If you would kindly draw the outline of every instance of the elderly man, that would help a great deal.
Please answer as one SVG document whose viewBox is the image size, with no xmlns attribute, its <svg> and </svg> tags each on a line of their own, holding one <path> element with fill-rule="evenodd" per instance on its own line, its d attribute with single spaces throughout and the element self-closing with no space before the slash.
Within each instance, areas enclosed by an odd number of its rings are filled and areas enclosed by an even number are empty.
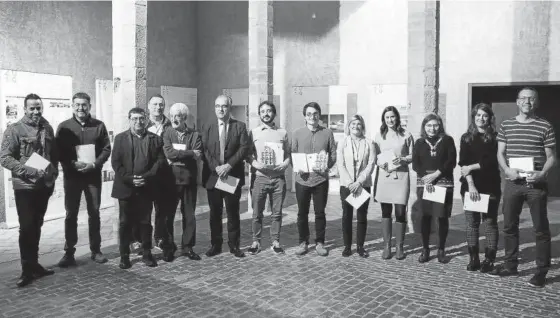
<svg viewBox="0 0 560 318">
<path fill-rule="evenodd" d="M 54 271 L 43 268 L 38 262 L 38 254 L 41 229 L 48 205 L 48 201 L 53 192 L 55 181 L 58 175 L 58 160 L 53 128 L 42 116 L 43 105 L 40 97 L 35 94 L 28 94 L 24 100 L 24 115 L 22 119 L 6 128 L 3 139 L 0 152 L 0 162 L 1 166 L 11 171 L 17 212 L 20 226 L 19 235 L 19 245 L 21 258 L 22 274 L 17 283 L 17 287 L 23 287 L 31 283 L 34 279 L 54 274 Z"/>
<path fill-rule="evenodd" d="M 556 162 L 556 146 L 555 133 L 551 124 L 546 120 L 537 116 L 535 112 L 539 105 L 538 94 L 534 88 L 526 87 L 518 91 L 517 102 L 519 112 L 517 116 L 503 121 L 499 129 L 498 138 L 498 162 L 505 174 L 506 180 L 503 197 L 505 264 L 498 266 L 489 274 L 500 277 L 517 275 L 519 244 L 519 221 L 524 201 L 528 203 L 536 237 L 536 259 L 537 271 L 527 284 L 536 287 L 543 287 L 546 282 L 546 276 L 551 264 L 551 236 L 547 211 L 547 198 L 548 188 L 546 179 L 547 175 Z M 531 158 L 534 165 L 530 171 L 522 170 L 512 164 L 514 158 Z"/>
<path fill-rule="evenodd" d="M 192 260 L 200 260 L 200 256 L 192 250 L 195 244 L 196 228 L 195 210 L 197 197 L 197 179 L 198 171 L 197 162 L 202 156 L 202 142 L 201 137 L 196 131 L 192 130 L 187 127 L 187 120 L 189 113 L 188 107 L 184 104 L 180 103 L 176 103 L 170 107 L 170 116 L 172 128 L 166 129 L 163 135 L 164 152 L 170 164 L 174 176 L 175 186 L 175 196 L 172 200 L 172 204 L 166 222 L 167 236 L 164 240 L 164 261 L 172 261 L 174 256 L 174 229 L 175 209 L 180 201 L 180 209 L 182 216 L 182 237 L 181 242 L 182 254 Z"/>
<path fill-rule="evenodd" d="M 89 241 L 92 260 L 98 263 L 106 263 L 108 259 L 101 254 L 100 217 L 101 189 L 102 185 L 101 170 L 111 153 L 111 145 L 107 130 L 103 122 L 91 117 L 90 95 L 80 92 L 73 95 L 73 117 L 61 123 L 58 127 L 56 137 L 60 160 L 64 173 L 64 185 L 66 214 L 65 225 L 65 254 L 59 262 L 59 267 L 66 267 L 76 265 L 74 254 L 78 238 L 77 227 L 77 221 L 81 197 L 84 191 L 87 205 L 87 210 L 89 218 Z"/>
<path fill-rule="evenodd" d="M 128 114 L 130 130 L 119 133 L 115 138 L 111 161 L 115 174 L 112 192 L 112 197 L 119 200 L 119 232 L 121 261 L 119 267 L 123 269 L 131 268 L 130 257 L 130 235 L 132 226 L 136 226 L 140 231 L 143 253 L 143 262 L 150 267 L 156 267 L 157 263 L 151 254 L 152 242 L 151 236 L 152 234 L 151 215 L 153 200 L 159 184 L 157 176 L 165 160 L 162 148 L 164 143 L 160 137 L 146 129 L 146 118 L 145 111 L 141 108 L 132 108 Z"/>
<path fill-rule="evenodd" d="M 240 249 L 240 218 L 239 214 L 241 189 L 245 182 L 244 163 L 249 148 L 246 124 L 231 118 L 230 114 L 232 102 L 230 97 L 219 95 L 215 101 L 215 113 L 217 118 L 206 124 L 202 129 L 202 139 L 204 154 L 203 182 L 207 190 L 210 211 L 211 247 L 205 254 L 210 257 L 220 254 L 222 250 L 222 224 L 223 202 L 225 201 L 227 216 L 228 242 L 230 253 L 237 257 L 244 257 L 245 255 Z M 214 187 L 219 179 L 225 179 L 230 176 L 240 180 L 233 194 Z"/>
</svg>

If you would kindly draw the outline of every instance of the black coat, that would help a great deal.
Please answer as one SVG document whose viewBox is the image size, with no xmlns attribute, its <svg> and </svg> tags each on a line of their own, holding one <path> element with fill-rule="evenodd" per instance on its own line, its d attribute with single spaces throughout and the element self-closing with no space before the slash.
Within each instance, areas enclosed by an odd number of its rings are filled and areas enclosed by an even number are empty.
<svg viewBox="0 0 560 318">
<path fill-rule="evenodd" d="M 159 180 L 157 176 L 165 162 L 165 157 L 163 151 L 163 143 L 162 138 L 148 131 L 145 140 L 149 142 L 148 151 L 148 171 L 141 176 L 146 180 L 146 186 L 138 188 L 133 186 L 133 174 L 132 133 L 128 130 L 120 133 L 115 137 L 113 151 L 111 157 L 112 166 L 115 173 L 115 177 L 111 197 L 119 199 L 126 199 L 130 197 L 135 193 L 139 193 L 153 199 L 156 195 L 156 191 L 162 191 L 158 188 Z"/>
</svg>

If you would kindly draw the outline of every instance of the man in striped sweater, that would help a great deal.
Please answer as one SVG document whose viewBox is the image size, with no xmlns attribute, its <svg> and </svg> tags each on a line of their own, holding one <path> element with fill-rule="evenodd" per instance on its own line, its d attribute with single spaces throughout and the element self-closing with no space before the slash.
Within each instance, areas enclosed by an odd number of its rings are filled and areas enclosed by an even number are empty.
<svg viewBox="0 0 560 318">
<path fill-rule="evenodd" d="M 508 276 L 517 275 L 519 244 L 519 221 L 524 201 L 529 205 L 536 237 L 536 258 L 537 272 L 528 283 L 534 287 L 544 287 L 547 273 L 551 263 L 551 237 L 547 212 L 547 187 L 546 176 L 555 163 L 555 135 L 552 125 L 546 120 L 535 115 L 535 111 L 539 105 L 538 94 L 534 88 L 524 88 L 519 91 L 516 103 L 519 109 L 519 113 L 516 117 L 503 121 L 500 127 L 498 135 L 498 161 L 506 176 L 506 180 L 503 199 L 505 257 L 505 264 L 497 267 L 490 274 L 496 276 Z M 523 171 L 512 166 L 511 158 L 529 158 L 533 158 L 534 166 L 532 171 Z"/>
</svg>

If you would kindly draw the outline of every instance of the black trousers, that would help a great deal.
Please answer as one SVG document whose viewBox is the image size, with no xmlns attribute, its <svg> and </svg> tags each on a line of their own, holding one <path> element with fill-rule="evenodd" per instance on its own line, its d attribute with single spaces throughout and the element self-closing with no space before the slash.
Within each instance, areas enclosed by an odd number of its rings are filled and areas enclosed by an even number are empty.
<svg viewBox="0 0 560 318">
<path fill-rule="evenodd" d="M 344 200 L 350 195 L 350 190 L 346 187 L 340 186 L 340 193 L 343 213 L 342 218 L 342 225 L 344 245 L 347 247 L 350 247 L 352 243 L 352 227 L 353 215 L 354 207 Z M 362 246 L 364 245 L 367 228 L 367 217 L 369 204 L 370 200 L 369 199 L 356 211 L 357 225 L 357 229 L 356 240 L 357 246 Z M 371 189 L 370 187 L 366 187 L 361 191 L 366 191 L 370 193 Z"/>
<path fill-rule="evenodd" d="M 100 214 L 99 209 L 101 201 L 101 181 L 97 182 L 91 182 L 86 179 L 74 178 L 70 179 L 64 178 L 65 205 L 66 212 L 65 225 L 65 245 L 64 249 L 67 254 L 74 254 L 76 245 L 78 240 L 77 225 L 78 216 L 82 192 L 84 193 L 87 205 L 89 232 L 90 252 L 100 252 L 101 241 L 100 230 Z"/>
<path fill-rule="evenodd" d="M 191 248 L 195 245 L 196 233 L 196 222 L 195 213 L 197 197 L 197 184 L 193 185 L 176 185 L 176 189 L 175 196 L 172 200 L 171 208 L 169 209 L 169 213 L 165 221 L 165 226 L 166 224 L 164 242 L 167 247 L 174 247 L 174 224 L 177 204 L 179 203 L 182 217 L 182 229 L 181 248 Z"/>
<path fill-rule="evenodd" d="M 166 190 L 161 192 L 156 193 L 156 197 L 153 201 L 154 212 L 155 212 L 153 232 L 154 236 L 154 241 L 159 242 L 157 241 L 164 240 L 167 236 L 167 225 L 166 221 L 169 214 L 175 211 L 176 203 L 174 207 L 172 212 L 172 202 L 174 199 L 173 191 Z M 132 242 L 142 242 L 141 235 L 141 231 L 138 227 L 134 226 L 132 228 Z"/>
<path fill-rule="evenodd" d="M 15 200 L 19 223 L 19 243 L 22 271 L 26 274 L 31 274 L 34 268 L 38 263 L 38 255 L 40 236 L 45 214 L 48 206 L 48 201 L 53 192 L 53 188 L 42 188 L 44 189 L 22 190 L 14 190 Z"/>
<path fill-rule="evenodd" d="M 296 198 L 298 205 L 298 212 L 297 223 L 299 235 L 299 243 L 309 243 L 310 232 L 309 231 L 308 218 L 311 200 L 313 199 L 315 219 L 316 243 L 324 243 L 325 240 L 326 224 L 325 210 L 328 196 L 329 182 L 325 180 L 325 182 L 312 187 L 302 185 L 296 182 L 295 186 L 296 194 Z"/>
<path fill-rule="evenodd" d="M 124 199 L 119 199 L 119 234 L 120 244 L 119 248 L 121 255 L 126 255 L 130 254 L 130 246 L 132 228 L 135 227 L 139 230 L 140 240 L 142 243 L 143 250 L 151 250 L 152 246 L 152 241 L 151 237 L 152 233 L 151 217 L 152 207 L 152 200 L 144 195 L 138 194 L 134 194 L 130 198 Z"/>
<path fill-rule="evenodd" d="M 230 248 L 239 248 L 240 242 L 240 217 L 239 213 L 240 207 L 241 187 L 238 187 L 236 191 L 232 194 L 214 188 L 212 189 L 207 189 L 207 193 L 210 210 L 211 245 L 221 246 L 223 242 L 222 231 L 222 218 L 224 203 L 225 200 L 225 205 L 227 216 L 228 244 Z"/>
</svg>

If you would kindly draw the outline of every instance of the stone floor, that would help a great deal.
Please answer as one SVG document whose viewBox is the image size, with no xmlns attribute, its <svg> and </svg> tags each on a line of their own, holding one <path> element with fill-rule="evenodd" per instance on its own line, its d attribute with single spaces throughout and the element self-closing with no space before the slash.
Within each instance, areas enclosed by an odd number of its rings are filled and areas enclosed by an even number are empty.
<svg viewBox="0 0 560 318">
<path fill-rule="evenodd" d="M 458 201 L 454 209 L 447 246 L 451 261 L 444 265 L 434 260 L 421 265 L 416 261 L 420 248 L 419 234 L 407 233 L 405 249 L 408 257 L 403 261 L 380 259 L 382 244 L 379 204 L 371 204 L 366 245 L 372 256 L 363 260 L 355 254 L 348 258 L 341 257 L 342 245 L 340 197 L 330 196 L 327 210 L 327 244 L 330 250 L 329 257 L 318 257 L 312 248 L 308 255 L 296 257 L 293 253 L 298 239 L 296 226 L 297 208 L 293 194 L 288 194 L 285 204 L 281 243 L 288 249 L 286 255 L 275 255 L 268 249 L 255 256 L 237 259 L 228 253 L 196 262 L 180 257 L 170 264 L 160 260 L 157 268 L 142 267 L 139 256 L 133 259 L 134 266 L 128 271 L 119 270 L 116 242 L 116 213 L 112 208 L 102 211 L 103 250 L 110 260 L 101 266 L 88 260 L 87 213 L 80 212 L 78 266 L 70 269 L 56 269 L 55 275 L 37 281 L 25 288 L 19 289 L 14 286 L 20 271 L 17 245 L 18 229 L 0 230 L 0 316 L 5 317 L 380 317 L 557 317 L 560 310 L 560 202 L 555 201 L 548 203 L 553 241 L 553 262 L 545 289 L 534 289 L 525 284 L 534 270 L 534 236 L 528 211 L 523 213 L 521 223 L 520 277 L 499 279 L 465 271 L 467 260 L 464 229 L 464 218 Z M 45 222 L 40 247 L 42 264 L 53 267 L 61 256 L 64 243 L 63 219 Z M 204 191 L 200 191 L 200 202 L 197 212 L 197 251 L 202 255 L 209 245 L 208 210 Z M 250 215 L 244 212 L 241 216 L 242 244 L 245 248 L 251 244 Z M 264 233 L 268 233 L 270 218 L 266 216 Z M 242 199 L 242 211 L 247 210 L 246 195 Z M 310 226 L 313 234 L 313 215 L 310 215 Z M 271 242 L 265 237 L 263 244 L 266 248 Z M 500 261 L 503 257 L 502 248 L 497 256 Z M 181 234 L 178 221 L 176 233 Z"/>
</svg>

